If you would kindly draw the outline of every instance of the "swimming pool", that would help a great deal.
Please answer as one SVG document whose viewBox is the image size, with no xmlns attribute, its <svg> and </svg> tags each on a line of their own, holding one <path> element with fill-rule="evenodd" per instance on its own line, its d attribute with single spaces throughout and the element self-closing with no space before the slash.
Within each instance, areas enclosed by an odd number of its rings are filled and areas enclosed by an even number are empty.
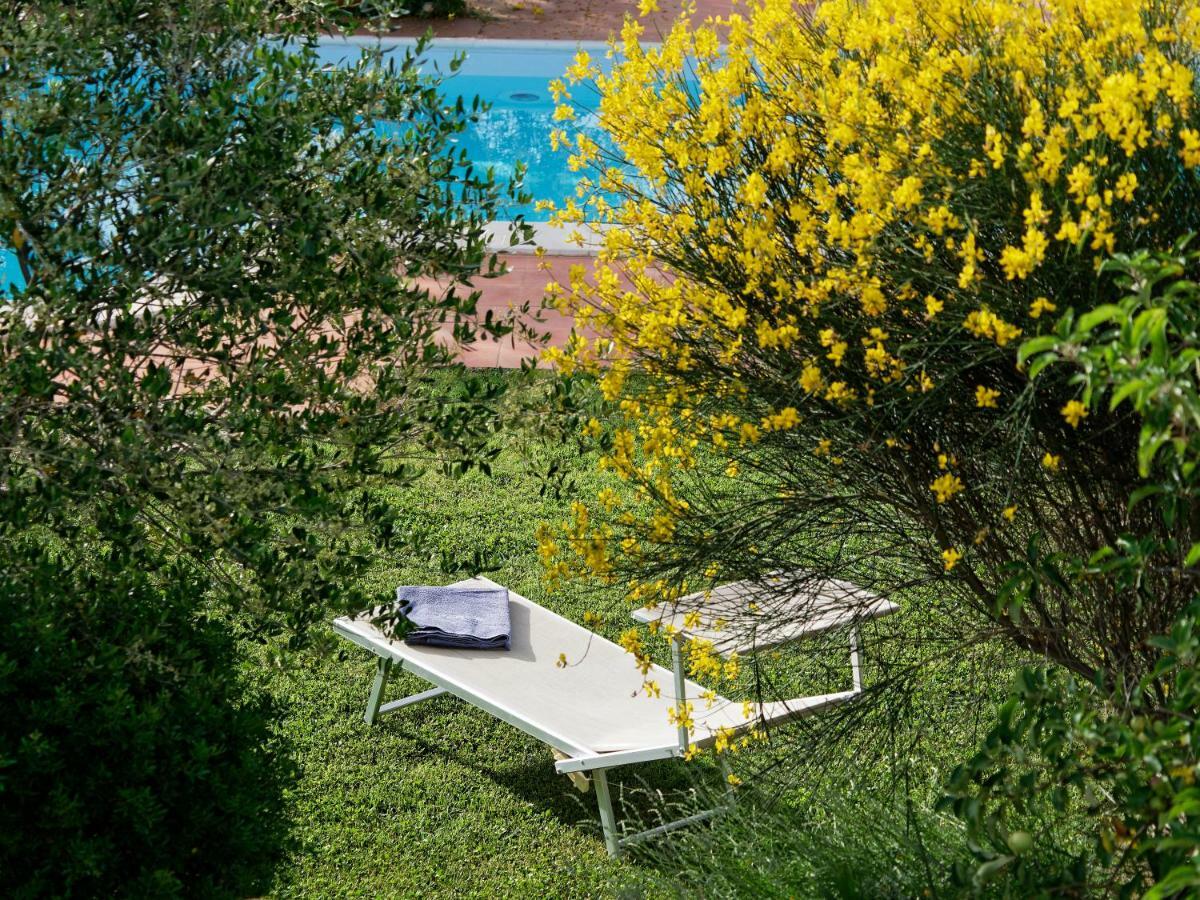
<svg viewBox="0 0 1200 900">
<path fill-rule="evenodd" d="M 498 212 L 509 220 L 520 214 L 532 221 L 547 218 L 535 210 L 535 200 L 546 199 L 560 202 L 573 196 L 578 174 L 567 170 L 567 153 L 551 151 L 550 133 L 564 124 L 553 122 L 554 103 L 548 85 L 553 79 L 561 78 L 579 49 L 585 49 L 599 66 L 605 66 L 607 46 L 604 42 L 582 42 L 464 39 L 446 39 L 435 42 L 426 52 L 423 70 L 448 72 L 451 59 L 458 53 L 466 57 L 459 71 L 444 80 L 443 91 L 449 102 L 460 96 L 466 101 L 477 96 L 491 106 L 477 122 L 455 140 L 477 167 L 493 169 L 498 180 L 511 179 L 518 161 L 526 164 L 525 189 L 534 200 L 527 204 L 508 204 Z M 318 52 L 322 59 L 338 65 L 356 57 L 372 39 L 323 40 Z M 594 117 L 581 113 L 571 125 L 604 146 L 604 137 Z M 387 39 L 380 41 L 386 52 L 402 53 L 416 43 L 410 39 Z M 591 106 L 583 90 L 576 91 L 577 106 Z"/>
<path fill-rule="evenodd" d="M 500 182 L 512 178 L 518 161 L 526 163 L 525 190 L 533 198 L 529 204 L 508 203 L 497 211 L 502 220 L 524 215 L 529 221 L 545 220 L 546 215 L 535 211 L 535 200 L 562 201 L 573 196 L 578 175 L 567 169 L 567 153 L 551 151 L 550 132 L 563 124 L 553 122 L 554 103 L 549 90 L 549 82 L 562 76 L 579 48 L 587 50 L 598 65 L 604 66 L 607 45 L 602 42 L 528 41 L 516 40 L 442 39 L 429 46 L 423 56 L 423 71 L 449 73 L 452 58 L 464 54 L 465 61 L 456 73 L 446 75 L 442 90 L 450 104 L 460 96 L 467 102 L 477 96 L 492 106 L 475 123 L 454 139 L 479 169 L 492 168 Z M 336 66 L 358 58 L 364 47 L 381 44 L 386 52 L 401 55 L 417 43 L 411 39 L 383 39 L 353 37 L 323 39 L 316 50 L 320 59 Z M 22 281 L 13 254 L 0 249 L 0 294 Z M 572 124 L 603 145 L 603 137 L 594 118 L 582 114 Z M 577 105 L 587 105 L 585 96 L 576 96 Z"/>
</svg>

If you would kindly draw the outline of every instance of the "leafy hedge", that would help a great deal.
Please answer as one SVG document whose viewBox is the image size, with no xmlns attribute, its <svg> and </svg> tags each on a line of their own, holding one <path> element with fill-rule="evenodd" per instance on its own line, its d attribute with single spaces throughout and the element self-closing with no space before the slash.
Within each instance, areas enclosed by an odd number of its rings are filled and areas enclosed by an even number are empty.
<svg viewBox="0 0 1200 900">
<path fill-rule="evenodd" d="M 0 864 L 10 896 L 146 896 L 243 894 L 255 891 L 282 842 L 275 830 L 284 772 L 269 749 L 268 704 L 247 692 L 236 672 L 234 643 L 225 626 L 195 619 L 193 609 L 202 585 L 183 568 L 160 573 L 165 589 L 152 581 L 145 555 L 115 543 L 86 566 L 28 542 L 3 553 L 0 566 L 0 701 L 5 711 L 0 720 Z"/>
<path fill-rule="evenodd" d="M 463 0 L 403 0 L 402 5 L 407 12 L 414 15 L 431 17 L 436 16 L 459 15 L 467 12 L 467 3 Z"/>
<path fill-rule="evenodd" d="M 24 896 L 253 894 L 275 855 L 278 787 L 287 778 L 272 750 L 264 707 L 241 683 L 228 622 L 234 619 L 278 652 L 298 646 L 337 609 L 367 606 L 378 597 L 358 576 L 381 552 L 397 553 L 414 537 L 398 528 L 396 510 L 368 486 L 409 484 L 420 462 L 439 461 L 458 472 L 487 463 L 500 389 L 466 374 L 449 391 L 428 373 L 454 366 L 457 345 L 509 332 L 503 321 L 478 322 L 472 278 L 499 272 L 485 233 L 504 188 L 473 169 L 454 142 L 478 110 L 445 103 L 436 74 L 423 73 L 415 50 L 398 56 L 365 46 L 360 58 L 328 68 L 313 46 L 337 12 L 324 3 L 292 5 L 284 17 L 275 1 L 48 0 L 0 17 L 0 255 L 12 254 L 22 277 L 0 300 L 0 690 L 0 882 Z M 443 276 L 436 294 L 421 286 L 425 275 Z"/>
</svg>

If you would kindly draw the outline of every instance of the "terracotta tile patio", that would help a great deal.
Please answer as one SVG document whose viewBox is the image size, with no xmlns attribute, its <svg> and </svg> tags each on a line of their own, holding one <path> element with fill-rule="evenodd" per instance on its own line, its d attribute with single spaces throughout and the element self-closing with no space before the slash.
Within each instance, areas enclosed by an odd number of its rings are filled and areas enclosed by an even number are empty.
<svg viewBox="0 0 1200 900">
<path fill-rule="evenodd" d="M 392 32 L 399 36 L 418 36 L 431 28 L 436 36 L 512 39 L 581 40 L 604 40 L 612 33 L 619 32 L 626 14 L 637 14 L 638 0 L 472 0 L 471 5 L 476 11 L 474 16 L 431 20 L 414 19 L 403 23 Z M 665 33 L 681 8 L 677 0 L 660 0 L 661 10 L 644 20 L 646 40 L 654 40 L 657 34 Z M 734 8 L 734 0 L 696 0 L 698 18 L 728 15 Z"/>
<path fill-rule="evenodd" d="M 509 270 L 505 275 L 492 279 L 478 279 L 474 285 L 481 291 L 477 314 L 482 319 L 490 310 L 498 320 L 506 317 L 527 302 L 531 311 L 539 311 L 547 283 L 553 281 L 568 284 L 570 267 L 581 264 L 590 267 L 591 258 L 580 256 L 552 256 L 545 259 L 548 270 L 540 269 L 538 258 L 527 254 L 515 254 L 504 257 Z M 518 368 L 523 360 L 537 355 L 540 349 L 515 334 L 500 341 L 481 341 L 462 353 L 462 361 L 470 367 Z M 548 336 L 548 345 L 563 346 L 574 325 L 573 319 L 551 309 L 540 312 L 541 321 L 527 319 L 528 326 Z"/>
</svg>

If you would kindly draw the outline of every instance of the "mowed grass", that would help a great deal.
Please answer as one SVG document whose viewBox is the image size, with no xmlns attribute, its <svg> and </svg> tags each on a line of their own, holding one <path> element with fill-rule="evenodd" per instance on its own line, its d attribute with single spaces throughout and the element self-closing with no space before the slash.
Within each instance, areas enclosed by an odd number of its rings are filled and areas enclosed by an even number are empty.
<svg viewBox="0 0 1200 900">
<path fill-rule="evenodd" d="M 454 697 L 445 696 L 381 717 L 372 728 L 361 719 L 374 673 L 374 656 L 347 643 L 339 654 L 304 654 L 281 669 L 258 669 L 268 690 L 286 709 L 279 737 L 297 766 L 297 777 L 286 803 L 294 846 L 278 871 L 272 893 L 279 896 L 446 897 L 570 897 L 662 895 L 644 861 L 609 860 L 602 842 L 594 795 L 578 793 L 567 778 L 556 774 L 548 747 Z M 416 487 L 394 491 L 393 497 L 411 524 L 428 532 L 427 548 L 381 561 L 371 577 L 382 601 L 401 583 L 444 583 L 464 576 L 444 573 L 441 554 L 462 558 L 484 550 L 497 567 L 488 577 L 579 622 L 585 609 L 612 610 L 602 631 L 612 638 L 630 624 L 616 589 L 586 594 L 578 587 L 550 594 L 543 587 L 534 534 L 539 521 L 563 519 L 570 497 L 539 496 L 539 483 L 523 467 L 528 454 L 536 454 L 543 465 L 555 458 L 577 475 L 577 491 L 594 495 L 599 483 L 593 460 L 569 448 L 532 444 L 506 450 L 489 478 L 476 473 L 454 479 L 429 471 Z M 615 771 L 609 782 L 634 803 L 631 812 L 653 818 L 657 800 L 644 787 L 663 788 L 666 801 L 686 801 L 692 779 L 716 780 L 715 766 L 670 762 Z M 415 675 L 399 674 L 389 684 L 387 700 L 429 687 Z"/>
<path fill-rule="evenodd" d="M 673 894 L 680 864 L 694 873 L 681 890 L 694 893 L 698 877 L 713 896 L 732 893 L 704 870 L 727 871 L 735 856 L 755 861 L 744 867 L 790 897 L 796 885 L 813 885 L 814 853 L 829 854 L 826 867 L 855 866 L 853 847 L 779 844 L 766 832 L 776 827 L 783 835 L 813 824 L 812 795 L 805 777 L 757 786 L 754 771 L 789 749 L 789 734 L 822 729 L 823 723 L 787 725 L 767 744 L 733 758 L 734 768 L 751 779 L 742 793 L 740 826 L 710 842 L 692 829 L 614 861 L 605 853 L 594 795 L 577 793 L 567 778 L 556 774 L 548 747 L 454 697 L 444 696 L 382 717 L 370 728 L 362 718 L 375 667 L 373 655 L 339 640 L 335 652 L 292 654 L 283 668 L 272 667 L 260 651 L 250 667 L 284 712 L 278 726 L 279 744 L 297 769 L 286 803 L 292 844 L 277 870 L 270 894 L 282 897 L 659 897 Z M 535 535 L 539 522 L 562 522 L 574 497 L 593 498 L 601 487 L 621 485 L 597 471 L 595 457 L 565 442 L 549 445 L 513 434 L 488 478 L 476 472 L 454 479 L 431 470 L 413 487 L 390 490 L 404 527 L 425 533 L 425 546 L 381 560 L 366 578 L 381 603 L 402 583 L 446 583 L 466 576 L 444 572 L 443 561 L 483 554 L 493 568 L 487 576 L 580 623 L 588 610 L 605 615 L 601 633 L 614 640 L 630 623 L 620 587 L 571 584 L 551 594 L 544 588 Z M 996 696 L 963 695 L 961 687 L 973 666 L 1002 671 L 986 646 L 927 669 L 925 697 L 902 714 L 913 734 L 922 735 L 919 765 L 933 793 L 956 760 L 979 740 L 978 725 L 964 716 L 964 708 L 992 709 Z M 722 786 L 716 764 L 707 756 L 686 766 L 675 760 L 610 772 L 621 815 L 650 825 L 694 811 L 698 792 Z M 885 718 L 865 720 L 854 741 L 827 746 L 854 777 L 841 786 L 892 797 L 895 752 L 917 752 L 900 747 Z M 807 643 L 802 653 L 768 654 L 767 671 L 801 694 L 848 687 L 844 647 L 822 662 Z M 901 658 L 922 624 L 909 612 L 868 629 L 866 682 L 878 676 L 870 660 L 874 651 Z M 572 489 L 554 497 L 534 474 L 555 464 L 573 480 Z M 429 687 L 415 675 L 394 675 L 386 699 L 394 699 Z M 665 642 L 654 639 L 656 661 L 669 666 Z M 683 856 L 676 852 L 692 837 L 701 839 Z M 1003 691 L 1005 673 L 984 694 Z"/>
</svg>

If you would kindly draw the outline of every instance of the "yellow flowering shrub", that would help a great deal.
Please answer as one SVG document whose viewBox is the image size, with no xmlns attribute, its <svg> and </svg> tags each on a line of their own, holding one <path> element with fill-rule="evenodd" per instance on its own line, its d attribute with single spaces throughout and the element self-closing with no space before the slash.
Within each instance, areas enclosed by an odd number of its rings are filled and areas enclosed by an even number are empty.
<svg viewBox="0 0 1200 900">
<path fill-rule="evenodd" d="M 550 292 L 555 305 L 596 334 L 548 354 L 564 377 L 592 377 L 620 424 L 601 436 L 602 466 L 635 486 L 639 507 L 593 506 L 594 521 L 542 536 L 543 555 L 554 578 L 585 574 L 627 580 L 635 602 L 666 601 L 714 581 L 800 566 L 862 578 L 863 558 L 886 556 L 947 585 L 947 592 L 1000 625 L 1018 643 L 1083 673 L 1134 666 L 1139 655 L 1079 626 L 1107 598 L 1103 577 L 1066 587 L 1062 577 L 1047 578 L 1036 603 L 1014 610 L 1005 599 L 1015 560 L 1038 571 L 1040 557 L 1085 558 L 1142 514 L 1124 509 L 1135 474 L 1136 427 L 1129 416 L 1086 411 L 1066 373 L 1031 378 L 1016 362 L 1021 343 L 1117 295 L 1101 264 L 1116 251 L 1169 246 L 1181 232 L 1200 227 L 1200 113 L 1196 99 L 1200 3 L 1139 0 L 828 0 L 811 12 L 788 0 L 755 0 L 724 20 L 695 23 L 685 12 L 659 45 L 643 44 L 643 27 L 631 17 L 613 45 L 609 72 L 582 53 L 557 91 L 565 123 L 588 83 L 599 90 L 594 112 L 616 151 L 565 130 L 555 137 L 581 175 L 577 199 L 554 214 L 565 225 L 601 224 L 603 245 L 593 267 Z M 843 547 L 834 565 L 824 548 Z"/>
</svg>

